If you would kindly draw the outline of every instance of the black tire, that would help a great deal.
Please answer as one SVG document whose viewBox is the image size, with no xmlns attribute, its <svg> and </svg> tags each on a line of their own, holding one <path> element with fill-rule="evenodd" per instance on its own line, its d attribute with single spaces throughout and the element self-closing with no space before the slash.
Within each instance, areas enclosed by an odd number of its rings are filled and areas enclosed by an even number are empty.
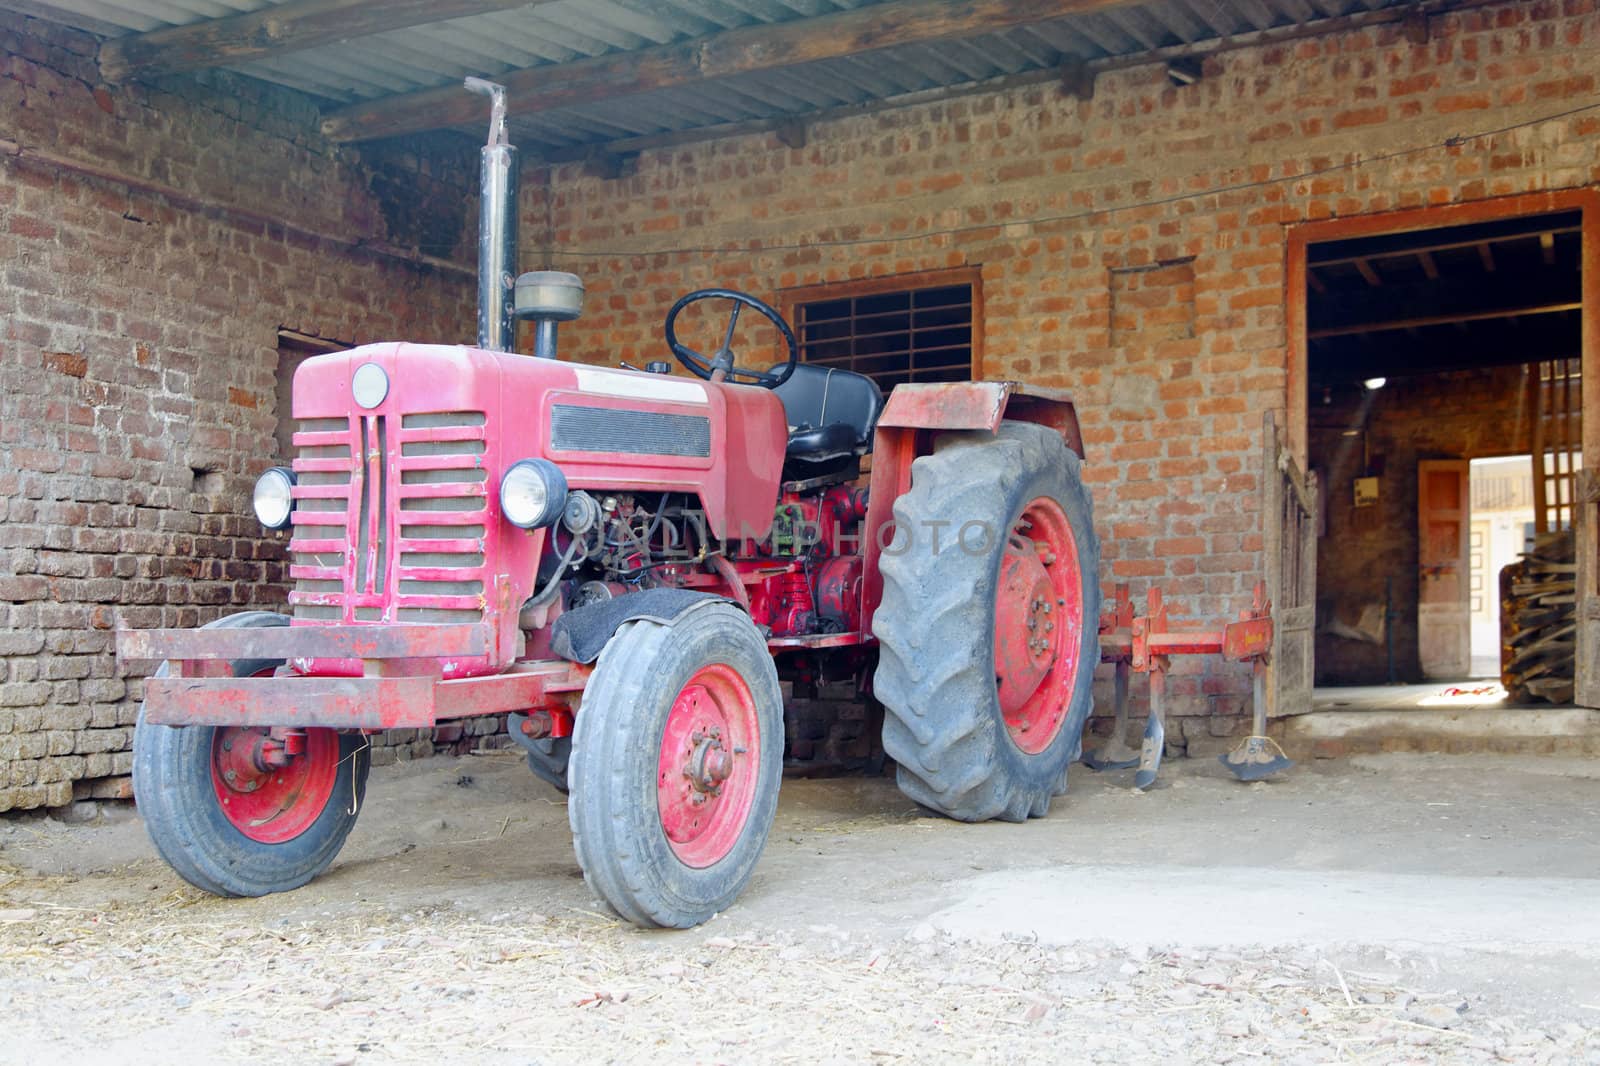
<svg viewBox="0 0 1600 1066">
<path fill-rule="evenodd" d="M 339 735 L 339 768 L 331 795 L 317 819 L 296 836 L 280 843 L 262 843 L 243 834 L 224 814 L 212 783 L 211 768 L 214 728 L 203 726 L 173 727 L 147 723 L 142 704 L 134 735 L 133 785 L 137 806 L 151 838 L 162 858 L 185 880 L 199 889 L 224 897 L 258 896 L 300 888 L 328 867 L 339 852 L 359 813 L 370 767 L 366 739 L 357 734 Z M 280 614 L 257 611 L 231 615 L 201 628 L 247 628 L 287 626 L 290 619 Z M 235 676 L 248 677 L 276 667 L 278 660 L 237 660 L 233 664 Z M 162 663 L 155 676 L 168 676 L 168 664 Z"/>
<path fill-rule="evenodd" d="M 669 625 L 639 619 L 623 624 L 606 644 L 583 695 L 572 738 L 569 814 L 578 859 L 588 886 L 623 918 L 643 927 L 689 928 L 728 908 L 745 887 L 763 850 L 776 811 L 784 745 L 782 696 L 776 669 L 760 634 L 749 617 L 727 603 L 713 603 L 688 610 Z M 758 758 L 740 769 L 754 774 L 753 792 L 732 848 L 710 865 L 695 867 L 682 860 L 664 829 L 658 802 L 658 772 L 666 725 L 680 694 L 701 669 L 717 665 L 729 667 L 749 690 L 759 731 Z"/>
<path fill-rule="evenodd" d="M 1083 728 L 1092 704 L 1091 679 L 1099 659 L 1099 545 L 1093 527 L 1091 498 L 1081 479 L 1081 462 L 1056 433 L 1039 425 L 1005 422 L 997 433 L 951 433 L 938 439 L 933 453 L 913 461 L 911 488 L 893 505 L 896 537 L 880 559 L 884 595 L 872 625 L 881 649 L 873 690 L 885 708 L 884 748 L 896 762 L 900 790 L 918 803 L 961 821 L 1022 820 L 1047 814 L 1052 796 L 1065 793 L 1068 766 L 1079 756 Z M 978 521 L 1009 531 L 1033 499 L 1052 498 L 1067 518 L 1077 548 L 1083 621 L 1077 666 L 1058 733 L 1042 750 L 1029 754 L 1012 741 L 1000 705 L 995 661 L 996 595 L 1006 540 L 999 536 L 969 542 L 988 551 L 969 551 L 952 541 L 965 522 Z M 928 530 L 941 521 L 944 537 L 937 545 Z"/>
</svg>

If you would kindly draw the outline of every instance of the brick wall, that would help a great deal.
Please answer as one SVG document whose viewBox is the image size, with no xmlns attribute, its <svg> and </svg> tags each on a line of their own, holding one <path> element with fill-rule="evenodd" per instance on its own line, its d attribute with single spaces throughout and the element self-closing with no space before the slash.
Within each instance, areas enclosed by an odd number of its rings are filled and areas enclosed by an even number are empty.
<svg viewBox="0 0 1600 1066">
<path fill-rule="evenodd" d="M 418 141 L 363 155 L 322 144 L 309 100 L 253 81 L 221 75 L 109 90 L 97 86 L 93 37 L 0 11 L 0 810 L 60 804 L 95 781 L 126 773 L 139 684 L 120 674 L 110 652 L 113 626 L 193 626 L 240 609 L 283 604 L 283 541 L 263 538 L 248 503 L 250 484 L 274 453 L 276 347 L 279 328 L 355 342 L 384 339 L 457 340 L 472 335 L 472 277 L 407 261 L 351 242 L 417 246 L 471 263 L 476 158 L 450 143 Z M 431 750 L 431 737 L 398 737 L 419 751 Z M 116 175 L 91 178 L 72 163 Z"/>
<path fill-rule="evenodd" d="M 1178 614 L 1213 617 L 1242 607 L 1260 564 L 1257 462 L 1261 411 L 1285 409 L 1285 228 L 1302 221 L 1582 185 L 1600 179 L 1600 116 L 1590 111 L 1454 146 L 1402 151 L 1593 104 L 1600 70 L 1600 19 L 1591 0 L 1538 0 L 1432 18 L 1429 43 L 1409 44 L 1393 26 L 1211 57 L 1199 84 L 1175 89 L 1157 65 L 1101 75 L 1093 100 L 1076 102 L 1046 84 L 814 123 L 802 150 L 756 135 L 646 153 L 629 177 L 606 181 L 565 165 L 552 174 L 553 248 L 597 254 L 557 262 L 581 271 L 590 287 L 589 315 L 564 330 L 564 354 L 598 363 L 661 357 L 660 318 L 678 293 L 726 283 L 771 298 L 784 288 L 958 266 L 983 270 L 985 377 L 1018 377 L 1075 391 L 1089 447 L 1107 581 L 1161 582 Z M 470 278 L 385 254 L 384 244 L 466 259 L 460 236 L 472 228 L 471 157 L 424 141 L 357 153 L 322 144 L 305 98 L 224 74 L 107 91 L 96 84 L 93 38 L 0 12 L 0 679 L 0 808 L 61 803 L 80 781 L 122 773 L 138 686 L 119 676 L 109 652 L 112 625 L 192 625 L 248 606 L 281 604 L 281 544 L 258 537 L 245 494 L 273 446 L 275 339 L 280 328 L 349 340 L 463 338 L 471 333 Z M 1172 684 L 1176 713 L 1239 712 L 1248 689 L 1241 672 L 1190 660 Z M 539 244 L 548 218 L 528 173 L 525 248 Z M 1192 719 L 1170 733 L 1182 743 L 1232 728 L 1225 719 Z M 38 158 L 48 152 L 131 180 L 97 178 Z M 672 253 L 682 246 L 740 249 L 721 253 Z"/>
<path fill-rule="evenodd" d="M 1385 601 L 1385 577 L 1392 577 L 1396 674 L 1401 681 L 1422 681 L 1418 648 L 1419 547 L 1417 463 L 1428 459 L 1467 459 L 1530 453 L 1533 416 L 1523 367 L 1516 366 L 1397 380 L 1367 397 L 1357 388 L 1336 389 L 1331 403 L 1312 406 L 1308 459 L 1325 480 L 1326 535 L 1318 542 L 1319 618 L 1357 627 L 1363 610 Z M 1387 648 L 1383 642 L 1371 643 L 1325 631 L 1317 635 L 1316 668 L 1319 684 L 1382 684 L 1388 680 Z M 1353 481 L 1368 463 L 1381 470 L 1379 503 L 1358 509 L 1353 506 Z M 1348 426 L 1363 429 L 1366 438 L 1342 436 Z"/>
<path fill-rule="evenodd" d="M 587 279 L 588 315 L 564 330 L 564 355 L 603 363 L 664 357 L 659 325 L 672 298 L 696 286 L 731 285 L 773 300 L 783 288 L 957 266 L 981 266 L 985 296 L 983 373 L 1072 389 L 1086 434 L 1107 582 L 1131 581 L 1136 597 L 1158 580 L 1177 614 L 1213 618 L 1242 608 L 1261 569 L 1258 480 L 1262 412 L 1286 410 L 1285 231 L 1299 222 L 1582 185 L 1600 179 L 1600 112 L 1591 111 L 1486 138 L 1413 152 L 1405 151 L 1595 103 L 1600 67 L 1600 18 L 1591 0 L 1539 0 L 1432 17 L 1427 44 L 1411 44 L 1396 25 L 1212 56 L 1198 85 L 1175 88 L 1156 64 L 1100 76 L 1093 99 L 1080 103 L 1049 84 L 813 123 L 804 149 L 785 149 L 773 136 L 745 136 L 644 153 L 630 176 L 605 181 L 572 164 L 553 173 L 554 248 L 595 254 L 558 260 Z M 1184 660 L 1171 686 L 1176 714 L 1238 713 L 1247 705 L 1248 676 L 1223 664 Z M 1228 732 L 1226 722 L 1185 722 L 1182 738 Z M 737 249 L 711 253 L 670 251 L 684 247 Z"/>
</svg>

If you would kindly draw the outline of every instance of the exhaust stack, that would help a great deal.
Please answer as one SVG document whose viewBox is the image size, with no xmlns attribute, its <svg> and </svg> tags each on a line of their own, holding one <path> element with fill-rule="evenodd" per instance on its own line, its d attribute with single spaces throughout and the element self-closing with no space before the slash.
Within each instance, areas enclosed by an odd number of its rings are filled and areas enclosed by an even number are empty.
<svg viewBox="0 0 1600 1066">
<path fill-rule="evenodd" d="M 467 77 L 464 84 L 467 91 L 490 97 L 491 113 L 487 142 L 480 152 L 480 218 L 478 252 L 477 346 L 488 350 L 511 351 L 515 324 L 513 303 L 514 279 L 517 258 L 516 215 L 518 150 L 507 141 L 505 126 L 505 87 L 477 77 Z"/>
</svg>

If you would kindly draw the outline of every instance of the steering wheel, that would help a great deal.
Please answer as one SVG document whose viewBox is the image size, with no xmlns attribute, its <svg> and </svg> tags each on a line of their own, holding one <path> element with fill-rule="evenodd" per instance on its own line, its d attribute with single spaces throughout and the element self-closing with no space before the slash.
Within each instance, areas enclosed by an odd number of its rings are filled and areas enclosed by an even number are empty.
<svg viewBox="0 0 1600 1066">
<path fill-rule="evenodd" d="M 777 311 L 763 301 L 741 291 L 718 288 L 710 288 L 691 292 L 679 299 L 667 313 L 664 332 L 668 345 L 683 366 L 699 377 L 715 382 L 730 379 L 746 378 L 752 383 L 774 390 L 790 378 L 799 362 L 798 342 L 791 328 Z M 788 346 L 788 360 L 781 370 L 768 372 L 735 367 L 732 344 L 740 313 L 744 306 L 752 307 L 775 325 Z M 728 299 L 734 303 L 722 345 L 710 359 L 678 341 L 675 329 L 676 317 L 691 303 L 714 298 Z"/>
</svg>

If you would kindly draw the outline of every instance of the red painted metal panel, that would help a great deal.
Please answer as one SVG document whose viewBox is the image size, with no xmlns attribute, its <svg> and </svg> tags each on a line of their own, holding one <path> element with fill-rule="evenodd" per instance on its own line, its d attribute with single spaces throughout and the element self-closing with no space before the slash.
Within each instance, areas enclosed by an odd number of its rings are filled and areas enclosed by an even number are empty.
<svg viewBox="0 0 1600 1066">
<path fill-rule="evenodd" d="M 1221 651 L 1224 657 L 1232 661 L 1245 661 L 1265 658 L 1270 654 L 1273 640 L 1273 624 L 1271 618 L 1257 618 L 1231 623 L 1225 629 Z"/>
<path fill-rule="evenodd" d="M 430 728 L 435 724 L 432 693 L 436 681 L 430 677 L 351 678 L 335 677 L 277 678 L 166 678 L 149 678 L 145 684 L 145 716 L 148 723 L 172 725 L 331 727 L 345 729 Z"/>
<path fill-rule="evenodd" d="M 526 710 L 544 707 L 559 693 L 572 693 L 581 691 L 592 668 L 557 660 L 527 666 L 495 677 L 465 679 L 439 682 L 432 691 L 436 717 L 441 720 Z"/>
<path fill-rule="evenodd" d="M 591 669 L 559 660 L 522 664 L 505 674 L 443 681 L 433 675 L 364 677 L 173 677 L 148 679 L 145 688 L 146 720 L 156 724 L 193 725 L 330 727 L 343 729 L 430 728 L 439 720 L 548 708 L 570 713 L 569 700 L 583 688 Z"/>
<path fill-rule="evenodd" d="M 883 546 L 893 543 L 893 504 L 910 488 L 912 460 L 917 456 L 918 432 L 913 429 L 885 427 L 881 418 L 876 429 L 867 510 L 863 531 L 864 564 L 861 586 L 861 630 L 870 632 L 875 611 L 882 598 L 882 578 L 878 568 Z"/>
<path fill-rule="evenodd" d="M 878 423 L 880 427 L 995 431 L 1004 418 L 1041 424 L 1061 434 L 1067 446 L 1082 458 L 1085 454 L 1081 433 L 1072 401 L 1066 392 L 1007 381 L 899 385 L 893 390 Z"/>
<path fill-rule="evenodd" d="M 1170 631 L 1170 632 L 1150 634 L 1146 637 L 1146 647 L 1149 656 L 1192 655 L 1215 654 L 1223 649 L 1223 634 L 1217 631 Z"/>
<path fill-rule="evenodd" d="M 877 423 L 879 427 L 995 431 L 1001 421 L 1008 397 L 1014 386 L 1008 382 L 955 382 L 932 384 L 902 384 L 893 390 Z"/>
<path fill-rule="evenodd" d="M 490 646 L 491 632 L 487 625 L 331 625 L 264 628 L 119 630 L 116 635 L 117 657 L 123 661 L 337 658 L 366 659 L 425 658 L 484 655 Z"/>
</svg>

